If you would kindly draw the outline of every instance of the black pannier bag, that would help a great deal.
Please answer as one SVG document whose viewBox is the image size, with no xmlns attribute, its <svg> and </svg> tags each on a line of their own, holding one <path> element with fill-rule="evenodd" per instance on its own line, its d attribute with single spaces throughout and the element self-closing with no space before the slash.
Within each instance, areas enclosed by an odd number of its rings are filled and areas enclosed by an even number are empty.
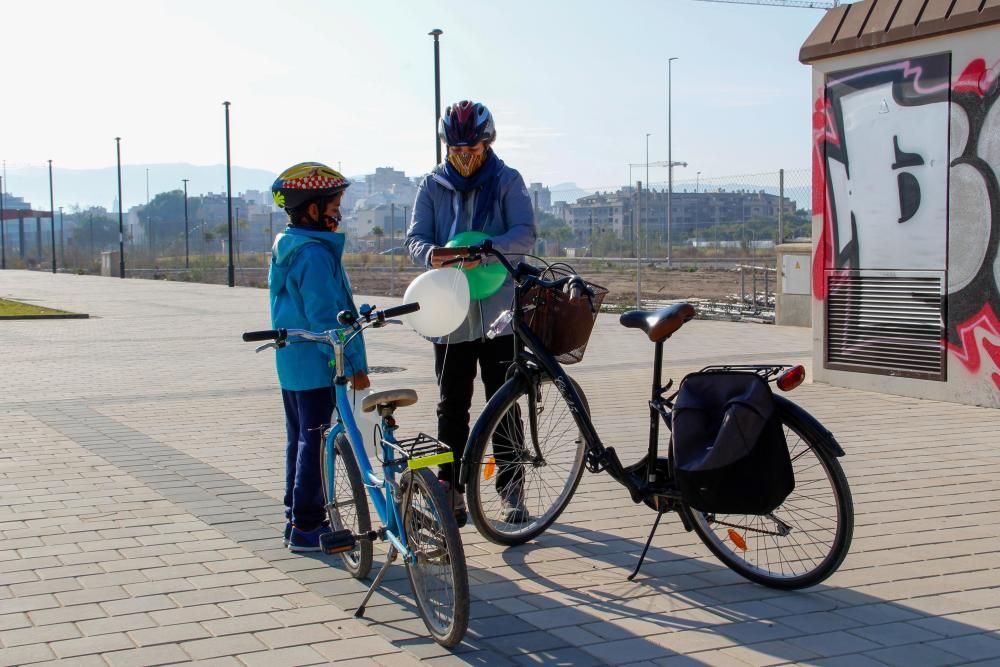
<svg viewBox="0 0 1000 667">
<path fill-rule="evenodd" d="M 767 514 L 779 506 L 794 488 L 794 475 L 786 441 L 770 387 L 763 377 L 747 372 L 698 372 L 685 377 L 676 398 L 672 419 L 673 455 L 676 480 L 684 500 L 691 508 L 707 512 L 731 514 Z"/>
</svg>

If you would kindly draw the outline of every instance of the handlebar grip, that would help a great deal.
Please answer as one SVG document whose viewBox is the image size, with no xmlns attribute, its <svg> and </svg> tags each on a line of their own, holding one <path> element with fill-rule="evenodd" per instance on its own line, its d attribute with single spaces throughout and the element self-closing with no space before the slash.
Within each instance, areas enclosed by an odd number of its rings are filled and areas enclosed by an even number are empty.
<svg viewBox="0 0 1000 667">
<path fill-rule="evenodd" d="M 281 330 L 264 330 L 260 331 L 254 331 L 244 332 L 241 339 L 245 342 L 255 342 L 269 340 L 277 340 L 281 335 Z"/>
<path fill-rule="evenodd" d="M 519 261 L 514 274 L 519 277 L 529 275 L 537 277 L 542 274 L 542 270 L 534 266 L 523 261 Z"/>
<path fill-rule="evenodd" d="M 420 310 L 420 304 L 416 302 L 412 303 L 408 303 L 382 310 L 381 312 L 384 318 L 388 319 L 394 317 L 409 314 Z"/>
</svg>

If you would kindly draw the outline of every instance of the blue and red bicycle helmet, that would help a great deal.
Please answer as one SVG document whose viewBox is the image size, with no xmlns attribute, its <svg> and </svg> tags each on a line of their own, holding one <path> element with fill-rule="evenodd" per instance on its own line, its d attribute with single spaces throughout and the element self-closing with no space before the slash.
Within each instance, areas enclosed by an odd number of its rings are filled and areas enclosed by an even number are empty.
<svg viewBox="0 0 1000 667">
<path fill-rule="evenodd" d="M 496 132 L 493 118 L 491 113 L 487 107 L 481 103 L 464 100 L 447 107 L 439 122 L 439 138 L 449 146 L 472 146 L 482 141 L 488 144 L 494 141 L 496 137 Z"/>
</svg>

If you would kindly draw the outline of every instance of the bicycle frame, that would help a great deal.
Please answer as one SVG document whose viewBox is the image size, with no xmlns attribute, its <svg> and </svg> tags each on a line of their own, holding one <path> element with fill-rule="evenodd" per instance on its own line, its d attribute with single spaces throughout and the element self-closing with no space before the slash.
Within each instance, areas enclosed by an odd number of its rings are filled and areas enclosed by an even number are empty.
<svg viewBox="0 0 1000 667">
<path fill-rule="evenodd" d="M 395 442 L 393 434 L 395 428 L 382 420 L 382 437 L 379 444 L 382 448 L 383 477 L 376 474 L 364 446 L 363 438 L 355 420 L 347 389 L 347 378 L 340 375 L 339 370 L 334 385 L 336 393 L 337 421 L 327 433 L 328 445 L 326 449 L 328 460 L 323 462 L 327 470 L 334 471 L 335 449 L 332 444 L 340 433 L 345 434 L 350 444 L 368 494 L 383 526 L 381 533 L 396 549 L 404 560 L 412 561 L 414 555 L 408 546 L 399 510 L 399 505 L 395 500 L 396 488 L 395 475 L 406 466 L 406 461 L 394 460 L 391 444 Z M 327 497 L 333 498 L 334 473 L 328 477 Z M 339 351 L 342 357 L 342 343 Z"/>
</svg>

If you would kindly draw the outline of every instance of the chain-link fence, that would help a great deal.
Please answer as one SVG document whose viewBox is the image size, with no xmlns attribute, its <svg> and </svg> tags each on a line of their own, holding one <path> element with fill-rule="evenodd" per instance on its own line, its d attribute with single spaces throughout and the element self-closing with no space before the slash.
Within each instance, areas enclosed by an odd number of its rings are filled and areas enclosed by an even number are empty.
<svg viewBox="0 0 1000 667">
<path fill-rule="evenodd" d="M 607 303 L 623 305 L 698 296 L 739 312 L 766 311 L 774 301 L 774 246 L 780 241 L 804 240 L 810 236 L 811 171 L 805 168 L 729 176 L 691 175 L 675 167 L 673 189 L 669 194 L 664 169 L 654 170 L 652 182 L 639 193 L 631 186 L 587 188 L 568 193 L 552 190 L 552 199 L 585 197 L 561 212 L 539 214 L 539 255 L 569 259 L 583 271 L 599 274 L 612 290 Z M 183 218 L 182 192 L 158 194 L 149 209 L 134 211 L 122 221 L 126 276 L 226 284 L 228 277 L 229 237 L 225 206 L 218 212 L 197 197 L 190 197 L 187 224 Z M 55 215 L 56 266 L 62 271 L 119 276 L 119 215 L 100 208 L 59 213 Z M 355 293 L 369 295 L 400 294 L 419 271 L 399 249 L 405 225 L 400 210 L 391 237 L 386 233 L 372 243 L 349 238 L 345 261 Z M 284 212 L 247 214 L 245 209 L 234 211 L 233 261 L 236 284 L 266 287 L 271 240 L 286 222 Z M 6 267 L 52 270 L 52 224 L 48 218 L 12 220 L 8 210 L 2 237 Z M 616 225 L 591 218 L 588 230 L 571 211 L 595 192 L 620 206 Z M 639 219 L 639 240 L 643 262 L 636 262 L 635 219 Z M 685 281 L 679 272 L 697 273 Z"/>
</svg>

